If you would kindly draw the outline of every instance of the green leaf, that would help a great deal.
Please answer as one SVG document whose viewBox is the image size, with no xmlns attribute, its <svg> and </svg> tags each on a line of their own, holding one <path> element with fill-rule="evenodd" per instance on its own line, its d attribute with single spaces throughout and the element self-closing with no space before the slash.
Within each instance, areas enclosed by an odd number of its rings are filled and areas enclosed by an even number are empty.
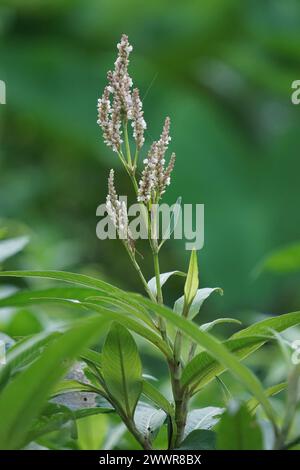
<svg viewBox="0 0 300 470">
<path fill-rule="evenodd" d="M 285 314 L 279 315 L 275 317 L 270 317 L 241 330 L 230 337 L 233 339 L 244 337 L 247 336 L 268 334 L 272 329 L 278 332 L 281 332 L 287 329 L 300 323 L 300 312 L 293 312 Z"/>
<path fill-rule="evenodd" d="M 47 289 L 19 291 L 9 296 L 0 299 L 0 307 L 17 307 L 29 305 L 42 303 L 47 301 L 52 298 L 65 298 L 71 300 L 83 300 L 91 296 L 97 292 L 97 290 L 89 288 L 67 287 L 56 287 Z"/>
<path fill-rule="evenodd" d="M 275 251 L 266 257 L 260 264 L 255 271 L 258 275 L 262 271 L 268 271 L 278 273 L 288 273 L 295 272 L 300 270 L 300 244 L 299 242 L 292 244 L 285 247 L 279 249 Z"/>
<path fill-rule="evenodd" d="M 270 387 L 265 390 L 265 393 L 267 397 L 271 397 L 276 395 L 287 388 L 287 382 L 283 382 Z M 247 406 L 250 413 L 254 413 L 260 404 L 256 399 L 257 398 L 252 398 L 247 401 Z"/>
<path fill-rule="evenodd" d="M 241 324 L 241 322 L 239 320 L 231 318 L 218 318 L 218 319 L 211 321 L 213 322 L 206 323 L 201 325 L 200 328 L 203 331 L 209 331 L 215 326 L 219 324 L 228 323 Z"/>
<path fill-rule="evenodd" d="M 83 302 L 76 305 L 82 305 L 94 310 L 95 311 L 122 324 L 123 326 L 127 327 L 134 332 L 143 337 L 154 345 L 161 350 L 166 357 L 172 357 L 172 352 L 169 346 L 163 341 L 159 335 L 155 333 L 151 330 L 135 320 L 129 317 L 125 316 L 121 313 L 115 312 L 95 304 L 87 302 Z"/>
<path fill-rule="evenodd" d="M 198 272 L 197 253 L 194 248 L 191 253 L 188 271 L 186 280 L 184 288 L 184 302 L 187 309 L 189 309 L 197 293 L 199 283 Z"/>
<path fill-rule="evenodd" d="M 178 450 L 215 450 L 216 446 L 216 433 L 212 431 L 206 430 L 194 430 L 187 436 L 181 444 Z"/>
<path fill-rule="evenodd" d="M 101 369 L 101 353 L 98 352 L 90 349 L 85 349 L 81 354 L 80 356 L 83 360 L 88 362 L 94 364 L 96 367 Z"/>
<path fill-rule="evenodd" d="M 272 337 L 271 330 L 279 332 L 296 325 L 300 324 L 300 312 L 293 312 L 295 313 L 284 314 L 277 317 L 268 318 L 251 326 L 241 330 L 233 335 L 223 343 L 225 347 L 235 354 L 240 360 L 245 358 L 266 343 Z M 221 362 L 217 362 L 208 352 L 201 352 L 190 361 L 184 369 L 182 376 L 182 381 L 184 385 L 191 384 L 197 381 L 197 388 L 194 390 L 197 391 L 227 369 Z"/>
<path fill-rule="evenodd" d="M 263 439 L 261 430 L 258 424 L 254 418 L 250 413 L 246 405 L 232 402 L 226 411 L 222 416 L 217 428 L 217 448 L 220 450 L 263 450 Z"/>
<path fill-rule="evenodd" d="M 176 270 L 175 271 L 163 273 L 160 274 L 160 281 L 161 287 L 164 285 L 171 276 L 176 275 L 185 277 L 186 275 L 186 273 Z M 148 283 L 149 288 L 154 295 L 155 296 L 157 295 L 156 282 L 156 277 L 152 277 Z"/>
<path fill-rule="evenodd" d="M 83 285 L 87 287 L 93 288 L 106 293 L 111 294 L 117 294 L 122 295 L 122 290 L 103 281 L 86 275 L 74 273 L 65 272 L 61 271 L 3 271 L 5 272 L 0 272 L 0 276 L 7 277 L 22 277 L 48 279 L 57 280 L 75 284 Z"/>
<path fill-rule="evenodd" d="M 0 368 L 0 388 L 2 388 L 10 377 L 17 371 L 21 368 L 27 365 L 39 356 L 44 347 L 58 337 L 61 334 L 57 332 L 44 332 L 38 334 L 31 337 L 27 337 L 21 340 L 11 347 L 8 351 L 6 355 L 6 362 L 5 366 Z"/>
<path fill-rule="evenodd" d="M 156 328 L 151 317 L 147 311 L 140 305 L 136 302 L 133 304 L 132 300 L 125 302 L 125 301 L 109 297 L 101 296 L 102 297 L 96 296 L 92 296 L 85 299 L 88 302 L 97 303 L 95 304 L 110 307 L 116 307 L 120 310 L 127 315 L 130 314 L 141 320 L 149 326 L 156 331 Z"/>
<path fill-rule="evenodd" d="M 102 357 L 102 371 L 104 380 L 109 392 L 114 398 L 127 417 L 133 417 L 134 411 L 142 391 L 142 367 L 136 344 L 133 338 L 126 328 L 119 324 L 114 322 L 108 334 L 103 348 Z"/>
<path fill-rule="evenodd" d="M 119 312 L 110 310 L 92 302 L 85 302 L 75 301 L 67 299 L 61 298 L 49 298 L 48 300 L 49 302 L 64 303 L 71 305 L 75 308 L 84 308 L 98 313 L 112 320 L 115 320 L 127 327 L 150 342 L 154 345 L 168 358 L 172 357 L 172 352 L 169 346 L 163 341 L 159 335 L 131 317 L 125 315 L 125 311 Z M 130 294 L 127 295 L 130 297 Z"/>
<path fill-rule="evenodd" d="M 2 262 L 23 250 L 23 248 L 27 245 L 29 241 L 29 237 L 25 236 L 20 236 L 22 237 L 18 237 L 4 240 L 0 240 L 0 262 Z"/>
<path fill-rule="evenodd" d="M 100 414 L 92 414 L 94 415 L 84 417 L 77 422 L 78 436 L 78 445 L 80 449 L 85 450 L 97 450 L 101 449 L 107 430 L 108 421 L 106 415 Z"/>
<path fill-rule="evenodd" d="M 159 304 L 155 304 L 148 299 L 142 298 L 141 302 L 148 306 L 159 315 L 168 320 L 174 325 L 205 349 L 213 356 L 216 361 L 220 363 L 239 379 L 244 385 L 261 403 L 269 419 L 274 420 L 275 418 L 275 413 L 265 395 L 262 385 L 253 373 L 249 369 L 239 362 L 237 358 L 220 342 L 213 337 L 208 333 L 200 330 L 189 320 L 181 316 L 176 315 L 169 309 Z"/>
<path fill-rule="evenodd" d="M 201 307 L 204 301 L 214 292 L 219 292 L 223 296 L 223 292 L 221 288 L 200 288 L 202 289 L 198 289 L 192 302 L 189 310 L 188 317 L 188 318 L 192 319 L 198 314 Z M 185 298 L 185 296 L 183 296 L 178 299 L 175 302 L 173 310 L 177 313 L 181 315 L 182 315 L 184 306 Z"/>
<path fill-rule="evenodd" d="M 186 426 L 184 432 L 184 440 L 192 431 L 197 430 L 209 430 L 213 427 L 218 423 L 220 417 L 225 410 L 222 408 L 209 406 L 201 409 L 195 409 L 189 412 L 187 416 Z"/>
<path fill-rule="evenodd" d="M 51 432 L 58 431 L 65 425 L 71 421 L 75 421 L 86 417 L 101 414 L 105 414 L 113 412 L 114 410 L 110 408 L 103 407 L 91 408 L 87 408 L 75 410 L 71 410 L 65 406 L 52 403 L 48 403 L 37 420 L 34 423 L 27 437 L 27 441 L 31 442 Z"/>
<path fill-rule="evenodd" d="M 130 304 L 135 310 L 136 316 L 141 318 L 153 327 L 153 325 L 146 316 L 148 313 L 140 311 L 138 314 L 138 311 L 143 309 L 134 296 L 130 296 L 125 292 L 112 285 L 98 279 L 88 276 L 80 274 L 57 271 L 9 271 L 1 272 L 0 270 L 0 276 L 11 277 L 17 277 L 51 279 L 85 286 L 94 289 L 89 295 L 95 297 L 95 292 L 99 296 L 101 292 L 106 294 L 106 299 L 110 297 L 112 298 L 111 303 L 113 303 L 114 299 L 118 299 L 127 305 Z M 55 300 L 54 294 L 43 298 L 47 302 L 52 299 Z M 64 300 L 70 299 L 70 297 L 63 295 Z M 42 302 L 42 297 L 36 301 Z M 80 300 L 80 298 L 76 298 L 76 300 Z M 132 308 L 130 313 L 133 313 Z"/>
<path fill-rule="evenodd" d="M 227 369 L 222 363 L 217 361 L 207 351 L 202 351 L 189 362 L 183 370 L 182 377 L 182 383 L 184 386 L 193 385 L 194 393 L 208 383 Z M 238 359 L 242 359 L 267 341 L 268 338 L 260 336 L 250 336 L 234 340 L 230 339 L 225 341 L 223 343 L 227 350 L 234 354 Z"/>
<path fill-rule="evenodd" d="M 161 409 L 157 409 L 145 403 L 140 403 L 136 408 L 134 416 L 134 421 L 138 430 L 143 436 L 147 441 L 152 442 L 155 438 L 159 430 L 164 423 L 166 419 L 166 415 L 165 411 Z"/>
<path fill-rule="evenodd" d="M 26 443 L 27 435 L 34 420 L 40 412 L 46 400 L 55 384 L 65 374 L 69 364 L 80 352 L 83 348 L 88 346 L 91 342 L 97 338 L 105 323 L 105 319 L 101 317 L 95 316 L 83 321 L 79 321 L 75 323 L 73 327 L 48 345 L 48 346 L 34 362 L 25 370 L 14 378 L 3 390 L 0 395 L 0 413 L 1 417 L 0 426 L 0 449 L 17 449 L 21 447 Z"/>
<path fill-rule="evenodd" d="M 143 388 L 142 393 L 156 405 L 164 410 L 168 415 L 173 416 L 174 416 L 174 409 L 170 402 L 163 396 L 159 390 L 151 384 L 148 381 L 147 383 L 144 379 L 143 384 Z"/>
<path fill-rule="evenodd" d="M 65 393 L 76 392 L 86 392 L 99 393 L 98 389 L 89 384 L 83 383 L 79 381 L 75 380 L 64 380 L 56 384 L 51 393 L 51 396 L 54 397 Z"/>
</svg>

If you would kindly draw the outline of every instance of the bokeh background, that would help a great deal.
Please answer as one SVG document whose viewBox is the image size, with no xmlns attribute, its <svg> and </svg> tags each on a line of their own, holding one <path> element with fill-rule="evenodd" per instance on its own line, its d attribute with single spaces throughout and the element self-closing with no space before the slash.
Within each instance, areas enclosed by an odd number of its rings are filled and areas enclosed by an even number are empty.
<svg viewBox="0 0 300 470">
<path fill-rule="evenodd" d="M 172 148 L 177 154 L 176 170 L 165 200 L 172 203 L 181 195 L 185 203 L 205 203 L 205 245 L 199 254 L 201 287 L 221 286 L 225 296 L 210 298 L 203 309 L 204 320 L 226 315 L 241 318 L 246 324 L 266 313 L 278 314 L 300 309 L 299 275 L 300 258 L 299 159 L 300 108 L 291 103 L 291 83 L 300 77 L 300 8 L 298 0 L 228 0 L 142 1 L 134 0 L 1 0 L 0 5 L 0 77 L 7 85 L 7 104 L 0 106 L 0 209 L 2 237 L 29 234 L 30 242 L 24 251 L 4 264 L 4 268 L 65 269 L 97 275 L 126 289 L 142 290 L 121 246 L 115 241 L 99 241 L 96 237 L 96 208 L 105 198 L 108 172 L 113 166 L 117 171 L 117 184 L 122 195 L 128 192 L 129 183 L 115 156 L 102 142 L 101 132 L 96 124 L 96 104 L 106 82 L 106 73 L 114 64 L 117 43 L 122 33 L 126 33 L 134 47 L 129 71 L 144 98 L 145 115 L 148 125 L 145 150 L 159 134 L 165 116 L 170 114 L 172 121 Z M 162 271 L 187 268 L 188 254 L 181 242 L 166 242 L 161 262 Z M 164 295 L 170 305 L 180 294 L 182 279 L 170 280 Z M 150 256 L 146 253 L 142 265 L 148 278 L 153 277 Z M 28 332 L 40 328 L 32 322 Z"/>
</svg>

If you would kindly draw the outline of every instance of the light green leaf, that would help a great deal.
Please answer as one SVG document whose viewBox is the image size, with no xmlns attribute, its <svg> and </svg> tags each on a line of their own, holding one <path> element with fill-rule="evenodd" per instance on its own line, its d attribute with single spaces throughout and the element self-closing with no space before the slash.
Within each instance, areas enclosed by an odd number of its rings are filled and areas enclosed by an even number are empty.
<svg viewBox="0 0 300 470">
<path fill-rule="evenodd" d="M 98 389 L 89 384 L 83 383 L 79 381 L 75 380 L 64 380 L 55 385 L 55 386 L 52 391 L 51 396 L 54 397 L 65 393 L 76 392 L 86 392 L 99 393 Z"/>
<path fill-rule="evenodd" d="M 106 294 L 106 299 L 111 296 L 112 300 L 111 303 L 113 303 L 113 299 L 116 299 L 130 305 L 135 309 L 136 315 L 140 317 L 144 314 L 143 320 L 146 321 L 146 313 L 142 311 L 141 307 L 134 296 L 130 296 L 125 292 L 110 284 L 95 278 L 81 274 L 58 271 L 9 271 L 1 272 L 0 270 L 0 276 L 9 277 L 17 277 L 51 279 L 85 286 L 94 289 L 89 296 L 96 296 L 95 291 L 99 297 L 101 292 Z M 45 297 L 44 301 L 48 302 L 52 297 L 54 301 L 55 299 L 54 295 Z M 63 298 L 66 300 L 71 298 L 64 295 Z M 42 303 L 42 297 L 37 301 Z M 74 300 L 80 300 L 78 297 Z M 148 318 L 147 321 L 149 325 L 149 318 Z M 153 325 L 151 322 L 151 326 L 153 329 Z M 132 308 L 130 313 L 133 313 Z M 139 315 L 137 312 L 140 310 Z"/>
<path fill-rule="evenodd" d="M 197 429 L 202 430 L 209 430 L 213 427 L 218 423 L 220 417 L 225 410 L 222 408 L 209 406 L 201 409 L 195 409 L 189 412 L 187 416 L 186 426 L 184 432 L 184 439 L 193 431 Z"/>
<path fill-rule="evenodd" d="M 125 316 L 121 313 L 115 312 L 89 302 L 85 302 L 76 305 L 82 305 L 87 307 L 111 319 L 115 320 L 132 331 L 143 337 L 154 345 L 161 350 L 166 357 L 172 357 L 172 352 L 169 346 L 162 340 L 160 336 L 139 322 L 129 317 Z"/>
<path fill-rule="evenodd" d="M 188 271 L 186 280 L 184 288 L 184 302 L 187 309 L 189 309 L 196 295 L 198 288 L 199 283 L 198 272 L 197 253 L 194 248 L 191 253 Z"/>
<path fill-rule="evenodd" d="M 188 315 L 188 318 L 192 319 L 198 314 L 201 307 L 204 301 L 214 292 L 219 292 L 221 296 L 222 294 L 223 296 L 223 292 L 221 288 L 200 288 L 202 289 L 198 289 L 190 307 Z M 176 300 L 173 310 L 177 313 L 181 315 L 182 315 L 183 310 L 184 306 L 184 296 L 183 296 Z"/>
<path fill-rule="evenodd" d="M 263 271 L 269 271 L 277 273 L 286 273 L 295 272 L 300 270 L 300 243 L 298 242 L 284 247 L 280 248 L 269 255 L 262 261 L 255 271 L 258 274 Z"/>
<path fill-rule="evenodd" d="M 128 417 L 133 417 L 134 411 L 142 391 L 142 367 L 136 344 L 133 338 L 126 328 L 115 322 L 111 327 L 105 342 L 102 353 L 102 371 L 104 380 L 109 392 L 114 398 L 119 406 Z"/>
<path fill-rule="evenodd" d="M 185 277 L 186 275 L 186 273 L 180 271 L 174 270 L 176 271 L 168 272 L 160 274 L 160 282 L 161 286 L 163 286 L 171 276 L 176 275 Z M 152 277 L 148 283 L 149 288 L 154 295 L 155 296 L 157 295 L 156 282 L 156 277 Z"/>
<path fill-rule="evenodd" d="M 144 379 L 143 384 L 143 388 L 142 393 L 156 405 L 161 408 L 168 414 L 171 416 L 174 416 L 174 408 L 168 400 L 163 396 L 159 390 L 151 384 L 148 381 L 147 383 Z"/>
<path fill-rule="evenodd" d="M 263 441 L 262 432 L 258 424 L 254 418 L 249 412 L 246 405 L 232 402 L 226 411 L 222 416 L 217 428 L 217 448 L 220 450 L 263 450 Z"/>
<path fill-rule="evenodd" d="M 206 351 L 202 351 L 189 362 L 183 370 L 182 377 L 182 382 L 184 386 L 193 385 L 193 391 L 195 393 L 204 386 L 227 369 L 222 363 L 217 361 Z M 235 354 L 238 359 L 242 359 L 267 341 L 271 337 L 260 336 L 248 336 L 244 338 L 236 339 L 230 339 L 223 342 L 224 347 L 226 347 L 228 351 Z"/>
<path fill-rule="evenodd" d="M 29 237 L 25 236 L 20 236 L 22 237 L 18 237 L 4 240 L 0 240 L 0 262 L 2 262 L 23 250 L 23 248 L 27 245 L 29 241 Z"/>
<path fill-rule="evenodd" d="M 218 318 L 218 319 L 211 321 L 213 322 L 206 323 L 201 325 L 200 328 L 203 331 L 209 331 L 215 326 L 219 324 L 228 323 L 241 324 L 241 322 L 239 320 L 231 318 Z"/>
<path fill-rule="evenodd" d="M 83 360 L 88 362 L 94 364 L 96 367 L 101 369 L 101 353 L 98 352 L 90 349 L 85 349 L 81 354 L 80 356 Z"/>
<path fill-rule="evenodd" d="M 107 418 L 105 414 L 92 414 L 94 415 L 87 416 L 77 421 L 78 437 L 78 445 L 80 449 L 85 450 L 100 450 L 104 440 L 106 434 L 108 423 Z"/>
<path fill-rule="evenodd" d="M 245 358 L 265 344 L 265 342 L 272 338 L 271 329 L 280 332 L 285 330 L 293 326 L 300 324 L 300 312 L 293 312 L 295 313 L 284 314 L 277 317 L 268 318 L 251 326 L 241 330 L 233 335 L 223 343 L 225 347 L 235 354 L 240 360 Z M 192 361 L 187 364 L 183 371 L 182 378 L 183 385 L 198 383 L 195 392 L 208 383 L 227 369 L 221 362 L 217 362 L 211 355 L 206 352 L 202 352 L 194 357 Z"/>
<path fill-rule="evenodd" d="M 134 416 L 134 421 L 138 430 L 143 436 L 147 441 L 152 442 L 155 438 L 160 428 L 164 423 L 167 415 L 164 410 L 155 408 L 145 403 L 140 403 L 136 408 Z"/>
<path fill-rule="evenodd" d="M 61 271 L 3 271 L 5 272 L 0 272 L 0 276 L 7 277 L 22 277 L 48 279 L 57 280 L 75 284 L 83 285 L 87 287 L 90 287 L 109 294 L 117 294 L 122 295 L 122 290 L 103 281 L 86 275 L 74 273 L 65 272 Z"/>
<path fill-rule="evenodd" d="M 276 395 L 287 388 L 287 382 L 282 382 L 284 383 L 277 384 L 266 389 L 265 393 L 267 397 L 271 397 Z M 260 404 L 255 398 L 252 398 L 247 401 L 247 406 L 250 413 L 254 413 Z"/>
<path fill-rule="evenodd" d="M 63 377 L 71 360 L 93 341 L 97 338 L 105 322 L 103 317 L 95 316 L 83 321 L 77 321 L 73 327 L 48 345 L 48 346 L 34 362 L 25 370 L 14 378 L 3 390 L 0 395 L 0 413 L 1 417 L 0 426 L 0 449 L 17 449 L 23 446 L 26 442 L 28 433 L 33 422 L 38 416 L 45 402 L 56 382 Z"/>
<path fill-rule="evenodd" d="M 47 302 L 49 298 L 65 298 L 71 300 L 83 300 L 93 295 L 99 291 L 90 288 L 68 287 L 55 287 L 50 289 L 33 290 L 19 291 L 9 296 L 0 299 L 0 307 L 16 307 L 42 303 Z"/>
</svg>

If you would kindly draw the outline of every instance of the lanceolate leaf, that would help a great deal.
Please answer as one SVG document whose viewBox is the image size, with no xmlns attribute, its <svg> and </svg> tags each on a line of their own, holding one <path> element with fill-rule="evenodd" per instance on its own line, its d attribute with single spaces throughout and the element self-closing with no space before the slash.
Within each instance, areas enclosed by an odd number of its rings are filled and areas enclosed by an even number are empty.
<svg viewBox="0 0 300 470">
<path fill-rule="evenodd" d="M 0 395 L 0 449 L 17 449 L 23 446 L 26 441 L 27 436 L 34 419 L 37 418 L 51 390 L 55 384 L 66 372 L 67 368 L 70 363 L 81 350 L 98 337 L 101 330 L 105 322 L 103 317 L 94 316 L 84 321 L 77 321 L 73 327 L 50 344 L 42 353 L 39 358 L 35 361 L 25 370 L 14 378 L 3 390 Z"/>
<path fill-rule="evenodd" d="M 236 333 L 231 337 L 232 339 L 261 334 L 263 335 L 269 333 L 271 329 L 273 329 L 278 332 L 281 332 L 287 329 L 300 323 L 300 312 L 294 312 L 267 318 L 244 329 L 243 329 Z"/>
<path fill-rule="evenodd" d="M 284 383 L 277 384 L 268 388 L 265 390 L 266 396 L 271 397 L 276 395 L 287 388 L 287 382 L 282 382 Z M 251 398 L 247 403 L 247 406 L 250 413 L 254 413 L 260 404 L 255 398 Z"/>
<path fill-rule="evenodd" d="M 83 285 L 87 287 L 93 288 L 106 293 L 111 294 L 122 294 L 122 290 L 103 281 L 86 275 L 74 273 L 65 272 L 61 271 L 7 271 L 3 272 L 0 272 L 0 276 L 11 277 L 25 277 L 32 278 L 51 279 L 60 281 L 64 281 L 69 283 Z"/>
<path fill-rule="evenodd" d="M 184 302 L 188 309 L 191 305 L 196 295 L 198 289 L 199 281 L 198 274 L 197 253 L 195 249 L 193 249 L 191 253 L 190 261 L 187 276 L 186 282 L 184 288 Z"/>
<path fill-rule="evenodd" d="M 53 288 L 44 289 L 38 290 L 33 290 L 19 291 L 11 295 L 4 298 L 0 299 L 0 307 L 16 307 L 28 305 L 41 303 L 46 301 L 50 298 L 64 298 L 72 300 L 83 300 L 90 296 L 95 295 L 98 291 L 94 289 L 89 288 L 69 287 L 55 287 Z"/>
<path fill-rule="evenodd" d="M 203 331 L 209 331 L 215 326 L 219 324 L 228 323 L 242 324 L 241 323 L 239 320 L 231 318 L 218 318 L 218 319 L 211 321 L 213 322 L 206 323 L 201 325 L 200 328 Z"/>
<path fill-rule="evenodd" d="M 112 305 L 116 299 L 123 305 L 126 311 L 126 305 L 130 304 L 131 308 L 130 311 L 153 328 L 153 325 L 147 316 L 147 312 L 144 312 L 142 307 L 138 304 L 136 299 L 132 296 L 118 288 L 98 279 L 88 276 L 80 274 L 57 271 L 10 271 L 0 272 L 0 276 L 51 279 L 84 286 L 91 289 L 85 298 L 92 297 L 97 297 L 97 301 L 99 301 L 98 297 L 101 295 L 106 304 L 109 298 Z M 62 295 L 55 296 L 55 289 L 48 289 L 49 295 L 41 294 L 38 298 L 38 292 L 35 296 L 34 291 L 30 293 L 22 292 L 18 295 L 3 299 L 3 304 L 0 303 L 0 306 L 8 306 L 10 302 L 17 305 L 23 302 L 36 303 L 54 301 L 60 298 L 71 300 L 83 300 L 84 290 L 78 290 L 79 295 L 75 297 L 75 290 L 72 291 L 72 296 L 66 288 L 67 293 Z"/>
<path fill-rule="evenodd" d="M 51 396 L 54 397 L 65 393 L 76 392 L 87 392 L 98 393 L 100 392 L 96 388 L 91 385 L 74 380 L 64 380 L 55 385 L 55 386 L 52 391 Z"/>
<path fill-rule="evenodd" d="M 132 417 L 139 398 L 142 391 L 142 368 L 140 359 L 136 345 L 132 336 L 121 324 L 114 323 L 109 332 L 104 345 L 102 355 L 102 371 L 104 380 L 109 392 L 115 399 L 119 406 L 128 417 Z"/>
<path fill-rule="evenodd" d="M 135 320 L 122 314 L 109 310 L 97 305 L 90 303 L 85 302 L 80 305 L 85 306 L 109 318 L 117 321 L 134 332 L 138 334 L 146 339 L 159 348 L 167 357 L 171 357 L 172 353 L 168 345 L 164 342 L 162 340 L 159 335 L 155 333 L 151 330 Z"/>
<path fill-rule="evenodd" d="M 198 314 L 201 307 L 204 301 L 214 292 L 218 292 L 222 295 L 224 294 L 223 293 L 222 289 L 217 287 L 218 288 L 204 288 L 198 289 L 190 307 L 188 315 L 188 318 L 192 319 Z M 173 310 L 177 313 L 181 315 L 183 311 L 184 305 L 184 296 L 183 296 L 178 299 L 175 302 Z"/>
<path fill-rule="evenodd" d="M 272 338 L 271 329 L 279 332 L 296 325 L 300 324 L 300 312 L 293 312 L 295 313 L 284 314 L 277 317 L 268 318 L 249 327 L 241 330 L 223 343 L 225 347 L 235 354 L 240 359 L 244 359 L 263 345 L 268 339 Z M 216 376 L 228 369 L 221 362 L 217 362 L 212 356 L 206 352 L 201 352 L 183 369 L 182 380 L 185 385 L 197 382 L 197 390 L 201 388 L 209 382 Z"/>
<path fill-rule="evenodd" d="M 182 375 L 182 381 L 183 385 L 193 385 L 194 391 L 197 391 L 227 369 L 222 363 L 215 360 L 214 357 L 205 351 L 202 351 L 189 362 L 184 369 Z M 224 341 L 223 345 L 240 360 L 258 348 L 267 341 L 268 337 L 260 336 L 250 336 L 245 338 L 235 339 L 231 339 Z"/>
<path fill-rule="evenodd" d="M 176 271 L 168 272 L 160 274 L 160 283 L 162 287 L 167 281 L 170 277 L 174 275 L 181 276 L 185 277 L 187 275 L 183 272 L 179 271 L 174 270 Z M 156 282 L 156 278 L 154 277 L 149 280 L 148 285 L 151 291 L 154 295 L 155 296 L 157 295 Z"/>
</svg>

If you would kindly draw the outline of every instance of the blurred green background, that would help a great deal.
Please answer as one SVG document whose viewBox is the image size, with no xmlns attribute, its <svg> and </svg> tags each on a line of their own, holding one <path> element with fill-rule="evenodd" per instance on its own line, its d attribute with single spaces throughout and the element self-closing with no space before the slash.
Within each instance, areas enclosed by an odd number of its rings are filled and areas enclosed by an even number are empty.
<svg viewBox="0 0 300 470">
<path fill-rule="evenodd" d="M 0 5 L 0 77 L 7 85 L 7 105 L 0 105 L 0 205 L 1 227 L 6 229 L 7 236 L 29 233 L 32 240 L 25 251 L 4 266 L 9 268 L 65 269 L 97 275 L 124 288 L 142 290 L 121 246 L 115 241 L 99 241 L 96 237 L 96 207 L 105 200 L 107 175 L 111 167 L 118 169 L 116 179 L 121 194 L 128 192 L 129 183 L 115 156 L 102 142 L 101 132 L 96 124 L 96 103 L 106 82 L 106 73 L 113 65 L 120 34 L 127 33 L 134 48 L 129 70 L 144 99 L 145 116 L 148 124 L 145 151 L 153 139 L 158 137 L 165 116 L 170 114 L 172 121 L 172 148 L 177 154 L 176 168 L 171 186 L 166 195 L 166 201 L 172 203 L 181 195 L 185 203 L 205 203 L 205 245 L 199 256 L 201 286 L 221 286 L 225 297 L 209 299 L 203 311 L 207 318 L 229 315 L 249 319 L 255 312 L 282 313 L 298 309 L 300 302 L 298 265 L 292 274 L 280 275 L 268 271 L 258 272 L 257 268 L 264 257 L 276 249 L 300 241 L 299 181 L 300 165 L 299 155 L 300 107 L 291 104 L 291 82 L 299 78 L 300 52 L 300 6 L 298 0 L 243 0 L 170 1 L 106 0 L 1 0 Z M 161 260 L 161 270 L 186 269 L 188 254 L 180 242 L 169 241 Z M 170 305 L 178 297 L 182 279 L 169 280 L 166 296 Z M 150 257 L 146 254 L 142 265 L 148 278 L 153 277 Z"/>
</svg>

